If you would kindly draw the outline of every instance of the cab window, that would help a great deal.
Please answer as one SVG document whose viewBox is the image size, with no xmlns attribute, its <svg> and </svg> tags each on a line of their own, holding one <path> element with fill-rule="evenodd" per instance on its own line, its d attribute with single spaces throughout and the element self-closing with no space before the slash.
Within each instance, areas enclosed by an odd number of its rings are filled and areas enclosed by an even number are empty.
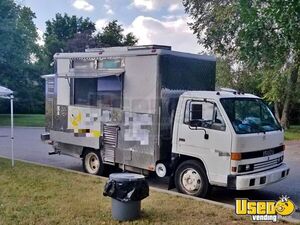
<svg viewBox="0 0 300 225">
<path fill-rule="evenodd" d="M 214 102 L 206 101 L 187 100 L 186 104 L 184 122 L 186 124 L 190 126 L 190 128 L 196 129 L 199 128 L 205 128 L 224 131 L 226 128 L 224 120 L 217 106 Z"/>
</svg>

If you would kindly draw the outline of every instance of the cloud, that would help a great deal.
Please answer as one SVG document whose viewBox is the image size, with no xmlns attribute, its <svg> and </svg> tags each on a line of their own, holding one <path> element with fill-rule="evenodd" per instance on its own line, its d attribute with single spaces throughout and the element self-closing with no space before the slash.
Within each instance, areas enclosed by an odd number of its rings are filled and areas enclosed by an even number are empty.
<svg viewBox="0 0 300 225">
<path fill-rule="evenodd" d="M 139 8 L 145 10 L 153 10 L 154 8 L 153 1 L 149 0 L 134 0 L 133 2 L 133 6 L 136 6 L 134 7 Z"/>
<path fill-rule="evenodd" d="M 172 4 L 168 7 L 168 11 L 171 12 L 173 12 L 181 9 L 179 8 L 182 7 L 178 4 Z"/>
<path fill-rule="evenodd" d="M 111 9 L 110 8 L 107 12 L 107 14 L 112 15 L 114 14 L 114 11 Z"/>
<path fill-rule="evenodd" d="M 108 11 L 106 13 L 109 15 L 114 15 L 114 12 L 109 4 L 104 4 L 104 8 Z"/>
<path fill-rule="evenodd" d="M 131 0 L 133 1 L 132 4 L 133 6 L 142 10 L 147 11 L 158 10 L 162 7 L 166 6 L 178 5 L 178 8 L 181 4 L 182 6 L 182 0 Z M 172 6 L 174 7 L 176 6 Z"/>
<path fill-rule="evenodd" d="M 108 20 L 106 19 L 100 19 L 98 20 L 97 20 L 95 24 L 97 32 L 98 31 L 102 31 L 103 27 L 104 27 L 108 24 Z"/>
<path fill-rule="evenodd" d="M 174 50 L 186 52 L 197 53 L 204 51 L 204 47 L 199 45 L 196 37 L 189 28 L 187 24 L 188 20 L 187 16 L 181 16 L 166 20 L 159 20 L 151 17 L 139 16 L 134 19 L 134 20 L 130 26 L 125 28 L 125 32 L 132 32 L 139 40 L 138 45 L 153 44 L 168 45 L 172 46 L 173 51 Z"/>
<path fill-rule="evenodd" d="M 75 0 L 73 3 L 73 7 L 75 7 L 77 9 L 85 11 L 93 11 L 95 7 L 92 5 L 86 0 Z"/>
</svg>

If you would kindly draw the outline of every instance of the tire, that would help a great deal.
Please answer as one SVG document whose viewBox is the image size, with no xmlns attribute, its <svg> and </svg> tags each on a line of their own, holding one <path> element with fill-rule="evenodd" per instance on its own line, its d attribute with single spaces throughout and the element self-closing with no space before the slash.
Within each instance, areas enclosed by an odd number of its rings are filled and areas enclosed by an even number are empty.
<svg viewBox="0 0 300 225">
<path fill-rule="evenodd" d="M 84 152 L 83 159 L 83 168 L 85 172 L 90 174 L 97 175 L 103 175 L 104 171 L 104 165 L 100 156 L 100 152 L 94 150 L 88 149 Z"/>
<path fill-rule="evenodd" d="M 206 173 L 205 169 L 203 167 L 198 161 L 194 160 L 187 160 L 189 161 L 185 161 L 179 165 L 175 173 L 175 185 L 178 191 L 185 194 L 192 196 L 199 197 L 206 197 L 209 192 L 210 188 L 210 186 Z"/>
</svg>

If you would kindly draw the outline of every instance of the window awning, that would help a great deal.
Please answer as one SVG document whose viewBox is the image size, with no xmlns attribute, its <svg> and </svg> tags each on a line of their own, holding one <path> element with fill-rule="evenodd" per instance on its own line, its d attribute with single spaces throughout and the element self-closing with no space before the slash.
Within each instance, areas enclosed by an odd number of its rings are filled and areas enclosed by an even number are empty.
<svg viewBox="0 0 300 225">
<path fill-rule="evenodd" d="M 72 69 L 69 73 L 63 74 L 58 74 L 58 78 L 95 78 L 102 77 L 115 76 L 119 76 L 126 72 L 125 71 L 124 69 L 114 69 L 96 70 L 86 70 Z"/>
<path fill-rule="evenodd" d="M 41 78 L 45 79 L 52 78 L 56 76 L 56 74 L 47 74 L 45 75 L 41 75 Z"/>
</svg>

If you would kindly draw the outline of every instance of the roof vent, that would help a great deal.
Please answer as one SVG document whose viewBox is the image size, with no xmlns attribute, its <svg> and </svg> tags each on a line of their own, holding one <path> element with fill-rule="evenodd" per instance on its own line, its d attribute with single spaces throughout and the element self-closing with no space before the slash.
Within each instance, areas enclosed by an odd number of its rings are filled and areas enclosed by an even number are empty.
<svg viewBox="0 0 300 225">
<path fill-rule="evenodd" d="M 159 45 L 143 45 L 139 46 L 132 46 L 128 47 L 128 51 L 137 50 L 145 50 L 156 49 L 171 50 L 171 46 Z"/>
<path fill-rule="evenodd" d="M 220 88 L 220 91 L 228 92 L 232 93 L 236 95 L 236 94 L 240 95 L 241 93 L 243 96 L 244 93 L 240 91 L 234 89 L 228 88 Z"/>
<path fill-rule="evenodd" d="M 123 52 L 127 51 L 127 48 L 125 47 L 105 47 L 103 48 L 94 48 L 86 49 L 85 52 L 90 52 L 88 53 L 95 52 Z"/>
<path fill-rule="evenodd" d="M 134 46 L 112 47 L 94 48 L 86 49 L 85 52 L 94 53 L 92 52 L 97 52 L 101 53 L 106 52 L 124 52 L 128 51 L 143 50 L 156 50 L 160 49 L 167 50 L 171 50 L 171 46 L 157 45 L 142 45 L 138 46 Z"/>
<path fill-rule="evenodd" d="M 235 93 L 233 92 L 237 93 L 238 91 L 234 89 L 228 88 L 220 88 L 221 91 Z"/>
</svg>

